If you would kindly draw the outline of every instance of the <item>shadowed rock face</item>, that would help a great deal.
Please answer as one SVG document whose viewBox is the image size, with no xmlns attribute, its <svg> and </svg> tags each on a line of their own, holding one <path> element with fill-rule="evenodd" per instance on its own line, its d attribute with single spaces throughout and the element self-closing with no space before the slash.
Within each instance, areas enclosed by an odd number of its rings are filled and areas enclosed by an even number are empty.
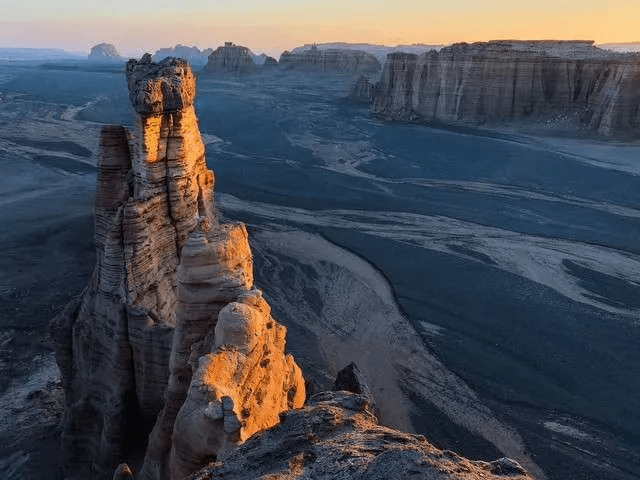
<svg viewBox="0 0 640 480">
<path fill-rule="evenodd" d="M 640 131 L 640 57 L 636 55 L 621 55 L 599 49 L 590 42 L 521 42 L 498 41 L 471 45 L 460 44 L 419 55 L 395 53 L 389 55 L 373 102 L 373 112 L 389 119 L 484 123 L 512 121 L 522 119 L 560 121 L 571 127 L 586 128 L 605 135 L 618 134 L 638 135 Z"/>
<path fill-rule="evenodd" d="M 348 98 L 352 101 L 360 103 L 368 104 L 372 102 L 374 97 L 375 91 L 375 86 L 365 75 L 361 75 L 351 88 L 349 94 Z"/>
<path fill-rule="evenodd" d="M 342 49 L 331 49 L 323 50 L 313 47 L 311 49 L 298 53 L 283 52 L 278 63 L 281 68 L 293 69 L 297 69 L 333 73 L 377 73 L 381 68 L 380 62 L 372 55 L 363 51 Z"/>
<path fill-rule="evenodd" d="M 62 438 L 63 452 L 62 465 L 66 478 L 110 478 L 116 466 L 124 460 L 139 463 L 146 456 L 140 478 L 169 479 L 172 433 L 177 414 L 188 399 L 189 387 L 200 357 L 221 348 L 213 339 L 229 337 L 228 346 L 251 356 L 245 338 L 215 334 L 219 315 L 230 302 L 247 302 L 260 312 L 252 326 L 259 331 L 265 323 L 278 334 L 270 343 L 265 339 L 262 346 L 278 369 L 272 382 L 270 368 L 264 368 L 260 382 L 270 388 L 261 395 L 274 399 L 265 415 L 252 395 L 261 389 L 243 390 L 244 384 L 225 383 L 225 396 L 234 399 L 235 431 L 217 429 L 221 438 L 213 447 L 242 440 L 246 432 L 272 425 L 282 409 L 302 406 L 304 385 L 299 368 L 284 352 L 285 330 L 271 319 L 265 302 L 245 300 L 260 297 L 253 289 L 252 257 L 245 226 L 241 224 L 219 224 L 213 201 L 214 174 L 206 166 L 204 149 L 194 109 L 195 79 L 186 61 L 171 58 L 155 65 L 146 54 L 140 62 L 128 61 L 127 70 L 130 99 L 138 117 L 132 134 L 118 126 L 105 127 L 102 133 L 95 204 L 96 266 L 90 284 L 51 324 L 58 364 L 62 373 L 65 392 L 65 409 Z M 180 449 L 190 461 L 179 466 L 182 475 L 195 471 L 201 454 L 210 459 L 218 450 L 190 452 L 190 446 L 182 443 Z M 225 323 L 229 332 L 245 317 L 235 315 Z M 197 428 L 208 428 L 207 423 L 189 428 L 190 435 L 207 436 Z M 245 404 L 252 406 L 248 414 L 243 408 Z"/>
<path fill-rule="evenodd" d="M 367 396 L 343 392 L 324 392 L 313 396 L 305 408 L 283 414 L 279 425 L 250 439 L 240 447 L 222 454 L 216 463 L 211 464 L 188 479 L 193 480 L 236 480 L 252 478 L 287 479 L 333 479 L 337 478 L 370 480 L 403 479 L 444 480 L 499 479 L 528 480 L 532 478 L 515 461 L 505 458 L 492 462 L 470 461 L 452 452 L 438 450 L 419 435 L 411 435 L 378 425 Z"/>
</svg>

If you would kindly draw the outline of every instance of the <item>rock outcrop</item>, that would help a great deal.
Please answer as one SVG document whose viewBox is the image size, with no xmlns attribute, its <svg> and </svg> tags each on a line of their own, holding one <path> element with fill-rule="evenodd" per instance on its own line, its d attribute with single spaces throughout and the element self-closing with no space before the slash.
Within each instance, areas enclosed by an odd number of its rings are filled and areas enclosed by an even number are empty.
<svg viewBox="0 0 640 480">
<path fill-rule="evenodd" d="M 496 41 L 487 43 L 459 44 L 420 55 L 395 53 L 389 55 L 373 102 L 373 113 L 388 119 L 417 120 L 444 122 L 469 122 L 479 124 L 525 120 L 529 120 L 573 128 L 585 128 L 606 135 L 640 133 L 640 56 L 631 54 L 617 54 L 594 47 L 592 41 L 556 42 L 545 41 L 535 42 Z"/>
<path fill-rule="evenodd" d="M 213 53 L 213 49 L 208 48 L 201 51 L 198 47 L 192 46 L 192 47 L 178 44 L 174 47 L 164 48 L 159 49 L 153 54 L 152 59 L 155 62 L 159 62 L 168 57 L 172 57 L 185 59 L 192 65 L 196 65 L 201 66 L 207 63 L 209 55 Z"/>
<path fill-rule="evenodd" d="M 207 63 L 203 71 L 210 73 L 234 73 L 243 74 L 255 72 L 256 65 L 253 59 L 254 56 L 248 48 L 236 45 L 231 42 L 226 42 L 224 46 L 217 48 L 214 52 L 209 55 Z"/>
<path fill-rule="evenodd" d="M 92 47 L 89 55 L 88 56 L 88 60 L 92 61 L 101 62 L 118 62 L 123 61 L 123 59 L 118 52 L 115 46 L 111 44 L 106 43 L 102 43 Z"/>
<path fill-rule="evenodd" d="M 371 82 L 367 76 L 361 75 L 351 88 L 348 97 L 349 100 L 360 103 L 369 104 L 373 101 L 375 92 L 375 85 Z"/>
<path fill-rule="evenodd" d="M 380 72 L 381 68 L 380 62 L 372 55 L 363 51 L 343 49 L 321 49 L 314 47 L 299 53 L 283 52 L 279 61 L 279 67 L 287 69 L 299 69 L 308 71 L 332 73 L 359 73 L 363 74 Z"/>
<path fill-rule="evenodd" d="M 278 64 L 278 60 L 273 57 L 269 56 L 266 56 L 265 60 L 264 58 L 264 66 L 277 66 Z"/>
<path fill-rule="evenodd" d="M 278 423 L 280 413 L 303 405 L 305 399 L 304 380 L 292 357 L 284 354 L 286 329 L 271 318 L 269 306 L 258 291 L 248 293 L 224 308 L 220 313 L 214 336 L 214 347 L 212 353 L 201 357 L 186 400 L 178 413 L 173 430 L 173 438 L 170 462 L 170 477 L 177 479 L 184 477 L 207 464 L 216 453 L 245 440 L 255 433 L 268 429 Z"/>
<path fill-rule="evenodd" d="M 258 478 L 277 480 L 307 479 L 315 480 L 340 478 L 358 480 L 416 479 L 431 480 L 487 480 L 491 479 L 532 480 L 531 476 L 515 461 L 505 458 L 490 462 L 470 461 L 450 451 L 439 450 L 419 435 L 411 435 L 379 425 L 366 396 L 342 391 L 320 393 L 313 396 L 305 408 L 283 413 L 280 425 L 254 436 L 241 446 L 220 455 L 217 460 L 189 478 L 189 480 L 240 480 Z"/>
<path fill-rule="evenodd" d="M 65 408 L 62 439 L 64 476 L 69 479 L 110 478 L 121 461 L 143 466 L 139 478 L 168 479 L 175 463 L 179 475 L 191 473 L 216 455 L 218 446 L 241 441 L 251 432 L 272 425 L 281 411 L 303 405 L 305 384 L 295 361 L 284 353 L 285 330 L 270 317 L 267 304 L 253 288 L 252 258 L 246 228 L 241 224 L 220 224 L 214 207 L 213 194 L 214 174 L 206 166 L 204 149 L 193 104 L 196 90 L 195 77 L 186 61 L 170 58 L 156 64 L 148 53 L 139 62 L 131 60 L 126 64 L 129 96 L 137 115 L 133 133 L 118 126 L 105 127 L 102 133 L 95 204 L 96 267 L 89 286 L 50 324 L 65 393 Z M 219 438 L 203 448 L 180 435 L 174 446 L 172 433 L 188 424 L 189 408 L 197 408 L 201 399 L 222 401 L 225 408 L 222 420 L 188 426 L 188 434 L 195 438 Z M 237 368 L 218 379 L 216 366 L 234 361 Z M 242 376 L 251 362 L 264 363 L 260 375 Z M 172 448 L 186 456 L 172 454 Z"/>
</svg>

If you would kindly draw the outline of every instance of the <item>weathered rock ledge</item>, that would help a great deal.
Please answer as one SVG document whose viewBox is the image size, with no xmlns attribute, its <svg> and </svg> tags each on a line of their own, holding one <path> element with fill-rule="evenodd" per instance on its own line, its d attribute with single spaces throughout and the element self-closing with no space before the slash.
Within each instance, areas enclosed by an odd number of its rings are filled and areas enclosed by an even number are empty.
<svg viewBox="0 0 640 480">
<path fill-rule="evenodd" d="M 640 135 L 640 54 L 618 54 L 595 47 L 592 42 L 580 41 L 567 42 L 557 41 L 522 42 L 518 41 L 495 41 L 486 43 L 460 44 L 418 55 L 402 53 L 389 54 L 372 103 L 372 112 L 383 118 L 393 120 L 414 120 L 453 123 L 457 122 L 484 124 L 529 120 L 543 124 L 571 129 L 586 129 L 604 135 Z"/>
<path fill-rule="evenodd" d="M 422 436 L 408 434 L 379 425 L 371 407 L 369 397 L 344 391 L 320 393 L 312 396 L 305 408 L 284 413 L 278 425 L 249 439 L 246 443 L 219 456 L 218 461 L 207 466 L 188 480 L 221 480 L 260 479 L 281 480 L 359 479 L 366 480 L 411 479 L 436 480 L 453 479 L 462 480 L 499 479 L 528 480 L 532 478 L 515 461 L 504 458 L 492 462 L 470 461 L 450 451 L 443 451 L 434 447 Z"/>
</svg>

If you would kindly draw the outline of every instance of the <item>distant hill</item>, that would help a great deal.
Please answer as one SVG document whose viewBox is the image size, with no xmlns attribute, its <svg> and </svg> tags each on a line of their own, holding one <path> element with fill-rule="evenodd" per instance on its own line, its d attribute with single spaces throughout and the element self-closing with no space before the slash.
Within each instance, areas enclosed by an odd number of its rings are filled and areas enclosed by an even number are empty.
<svg viewBox="0 0 640 480">
<path fill-rule="evenodd" d="M 334 43 L 312 44 L 307 44 L 303 46 L 294 48 L 290 53 L 301 53 L 309 49 L 314 46 L 320 50 L 337 49 L 360 50 L 375 56 L 383 65 L 388 54 L 394 52 L 399 52 L 419 54 L 433 49 L 438 50 L 445 45 L 436 45 L 416 44 L 406 45 L 388 46 L 363 43 L 352 43 L 336 42 Z"/>
<path fill-rule="evenodd" d="M 124 59 L 120 55 L 114 45 L 106 43 L 102 43 L 92 47 L 89 55 L 88 56 L 88 60 L 96 62 L 122 62 Z"/>
<path fill-rule="evenodd" d="M 174 47 L 166 48 L 162 48 L 156 51 L 153 56 L 153 61 L 158 62 L 167 57 L 172 57 L 183 58 L 193 65 L 204 65 L 207 63 L 209 55 L 215 51 L 211 48 L 208 48 L 201 51 L 198 47 L 192 47 L 178 44 Z"/>
<path fill-rule="evenodd" d="M 43 60 L 47 61 L 54 60 L 62 60 L 71 59 L 76 60 L 86 58 L 86 52 L 70 52 L 62 49 L 48 48 L 0 48 L 0 60 Z"/>
<path fill-rule="evenodd" d="M 610 50 L 616 52 L 640 52 L 640 42 L 630 42 L 626 43 L 613 43 L 596 45 L 600 48 Z"/>
</svg>

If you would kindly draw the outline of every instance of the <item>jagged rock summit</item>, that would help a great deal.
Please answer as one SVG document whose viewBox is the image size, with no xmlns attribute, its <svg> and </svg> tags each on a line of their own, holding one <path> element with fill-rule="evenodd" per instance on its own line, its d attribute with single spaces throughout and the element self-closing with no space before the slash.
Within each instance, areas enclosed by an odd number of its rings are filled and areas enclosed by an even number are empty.
<svg viewBox="0 0 640 480">
<path fill-rule="evenodd" d="M 123 61 L 123 59 L 118 52 L 115 46 L 111 44 L 106 43 L 102 43 L 92 47 L 89 55 L 88 56 L 88 60 L 92 61 L 101 62 L 118 62 Z"/>
<path fill-rule="evenodd" d="M 147 53 L 140 61 L 130 60 L 126 68 L 130 99 L 136 113 L 136 124 L 132 133 L 117 125 L 102 129 L 95 208 L 96 267 L 88 287 L 50 324 L 65 392 L 65 408 L 62 437 L 64 478 L 73 479 L 108 479 L 123 460 L 140 470 L 138 478 L 161 480 L 186 476 L 216 457 L 219 449 L 237 443 L 256 431 L 274 425 L 282 411 L 302 406 L 305 395 L 303 375 L 291 356 L 285 354 L 285 329 L 270 316 L 270 309 L 253 285 L 252 257 L 244 224 L 220 224 L 213 202 L 214 174 L 206 166 L 204 149 L 193 104 L 197 83 L 187 62 L 169 57 L 156 65 Z M 195 411 L 202 412 L 204 422 L 192 422 Z"/>
</svg>

